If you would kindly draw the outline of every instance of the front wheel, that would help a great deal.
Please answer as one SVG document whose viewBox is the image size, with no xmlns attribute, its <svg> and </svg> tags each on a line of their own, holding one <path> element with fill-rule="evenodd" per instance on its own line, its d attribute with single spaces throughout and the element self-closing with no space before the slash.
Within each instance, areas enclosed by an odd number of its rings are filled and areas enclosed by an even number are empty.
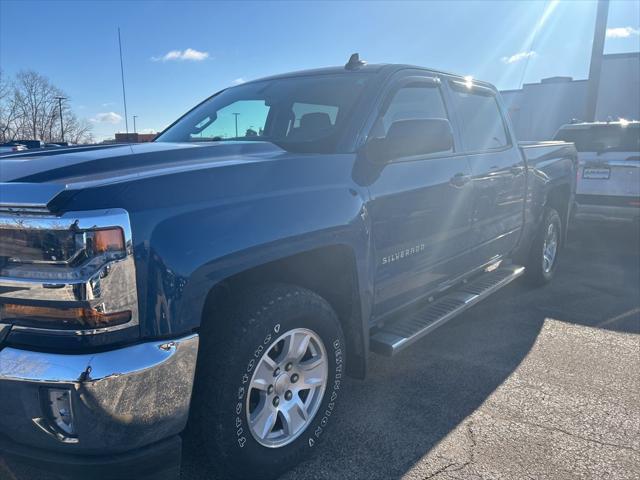
<svg viewBox="0 0 640 480">
<path fill-rule="evenodd" d="M 201 337 L 202 345 L 193 410 L 193 424 L 205 453 L 222 478 L 275 478 L 305 458 L 323 436 L 338 401 L 344 367 L 344 340 L 339 321 L 331 306 L 317 294 L 299 287 L 284 285 L 273 285 L 251 290 L 241 295 L 227 311 L 205 320 Z M 225 323 L 216 329 L 214 323 Z"/>
<path fill-rule="evenodd" d="M 526 276 L 530 283 L 534 285 L 543 285 L 551 281 L 555 273 L 559 254 L 562 236 L 562 224 L 561 219 L 557 211 L 552 208 L 547 208 L 545 212 L 543 220 L 534 240 L 526 267 Z"/>
</svg>

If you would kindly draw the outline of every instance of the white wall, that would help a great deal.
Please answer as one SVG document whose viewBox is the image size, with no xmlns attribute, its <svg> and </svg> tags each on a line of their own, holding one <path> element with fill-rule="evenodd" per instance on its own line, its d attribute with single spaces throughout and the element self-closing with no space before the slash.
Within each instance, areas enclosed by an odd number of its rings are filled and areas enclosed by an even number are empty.
<svg viewBox="0 0 640 480">
<path fill-rule="evenodd" d="M 634 53 L 604 55 L 596 109 L 596 120 L 606 121 L 610 117 L 614 119 L 623 118 L 630 120 L 640 120 L 640 52 Z"/>
</svg>

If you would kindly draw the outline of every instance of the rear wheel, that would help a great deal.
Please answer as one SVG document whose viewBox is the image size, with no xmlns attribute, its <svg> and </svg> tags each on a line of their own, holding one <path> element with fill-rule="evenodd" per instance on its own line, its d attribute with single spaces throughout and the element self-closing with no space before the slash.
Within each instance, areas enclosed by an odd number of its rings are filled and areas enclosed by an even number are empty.
<svg viewBox="0 0 640 480">
<path fill-rule="evenodd" d="M 560 217 L 558 213 L 555 209 L 548 207 L 545 212 L 542 224 L 534 240 L 526 267 L 526 276 L 530 283 L 534 285 L 543 285 L 551 281 L 555 273 L 559 254 L 562 236 L 562 225 Z"/>
<path fill-rule="evenodd" d="M 222 478 L 275 478 L 305 458 L 323 436 L 340 394 L 340 387 L 344 365 L 344 340 L 338 319 L 330 305 L 317 294 L 299 287 L 284 285 L 272 285 L 251 290 L 238 297 L 226 311 L 205 320 L 201 337 L 201 349 L 193 405 L 192 426 L 212 466 Z M 216 328 L 214 322 L 225 326 Z"/>
</svg>

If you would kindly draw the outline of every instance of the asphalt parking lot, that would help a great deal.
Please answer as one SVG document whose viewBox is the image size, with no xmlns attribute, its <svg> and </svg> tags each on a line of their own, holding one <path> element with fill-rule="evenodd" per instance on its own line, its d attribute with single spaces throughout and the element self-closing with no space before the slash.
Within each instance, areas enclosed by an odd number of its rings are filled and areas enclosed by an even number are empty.
<svg viewBox="0 0 640 480">
<path fill-rule="evenodd" d="M 640 461 L 640 236 L 637 227 L 582 226 L 573 230 L 555 281 L 547 287 L 531 291 L 519 281 L 441 328 L 392 359 L 371 355 L 370 375 L 366 381 L 349 381 L 338 415 L 332 419 L 332 429 L 314 458 L 285 475 L 282 480 L 323 479 L 581 479 L 639 479 Z M 185 451 L 182 480 L 202 480 L 210 478 L 198 452 Z"/>
<path fill-rule="evenodd" d="M 640 471 L 640 233 L 637 226 L 582 226 L 574 229 L 559 266 L 558 276 L 551 285 L 533 291 L 518 281 L 392 359 L 371 355 L 370 375 L 365 382 L 352 380 L 345 385 L 342 404 L 314 458 L 285 475 L 282 480 L 321 479 L 565 479 L 637 479 Z M 182 480 L 203 480 L 211 478 L 200 451 L 185 448 Z M 0 478 L 19 479 L 39 476 L 21 477 L 0 467 Z"/>
</svg>

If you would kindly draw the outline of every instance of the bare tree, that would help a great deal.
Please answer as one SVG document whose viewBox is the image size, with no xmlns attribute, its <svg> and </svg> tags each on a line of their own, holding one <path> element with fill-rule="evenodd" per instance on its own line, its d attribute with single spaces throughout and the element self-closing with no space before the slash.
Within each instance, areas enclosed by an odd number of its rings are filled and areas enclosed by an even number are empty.
<svg viewBox="0 0 640 480">
<path fill-rule="evenodd" d="M 15 94 L 21 113 L 21 133 L 33 139 L 50 140 L 55 114 L 56 96 L 64 96 L 62 91 L 51 84 L 48 79 L 33 71 L 21 71 L 16 75 Z"/>
<path fill-rule="evenodd" d="M 33 71 L 21 71 L 16 76 L 15 81 L 10 84 L 4 81 L 0 98 L 0 140 L 6 141 L 22 138 L 38 139 L 47 142 L 62 141 L 62 130 L 60 122 L 60 105 L 56 97 L 67 97 L 62 90 L 52 84 L 49 79 Z M 90 131 L 91 126 L 87 121 L 78 119 L 66 102 L 62 104 L 65 140 L 75 143 L 87 143 L 93 140 Z"/>
<path fill-rule="evenodd" d="M 66 141 L 76 144 L 85 143 L 89 143 L 94 141 L 91 131 L 92 127 L 91 123 L 85 119 L 80 119 L 68 109 L 63 109 L 64 125 L 64 133 Z M 57 135 L 61 136 L 59 128 L 60 127 L 59 122 L 55 124 L 58 126 Z"/>
<path fill-rule="evenodd" d="M 17 126 L 16 122 L 19 117 L 19 109 L 15 97 L 13 84 L 9 81 L 0 69 L 0 141 L 5 142 L 14 140 L 17 134 Z"/>
</svg>

